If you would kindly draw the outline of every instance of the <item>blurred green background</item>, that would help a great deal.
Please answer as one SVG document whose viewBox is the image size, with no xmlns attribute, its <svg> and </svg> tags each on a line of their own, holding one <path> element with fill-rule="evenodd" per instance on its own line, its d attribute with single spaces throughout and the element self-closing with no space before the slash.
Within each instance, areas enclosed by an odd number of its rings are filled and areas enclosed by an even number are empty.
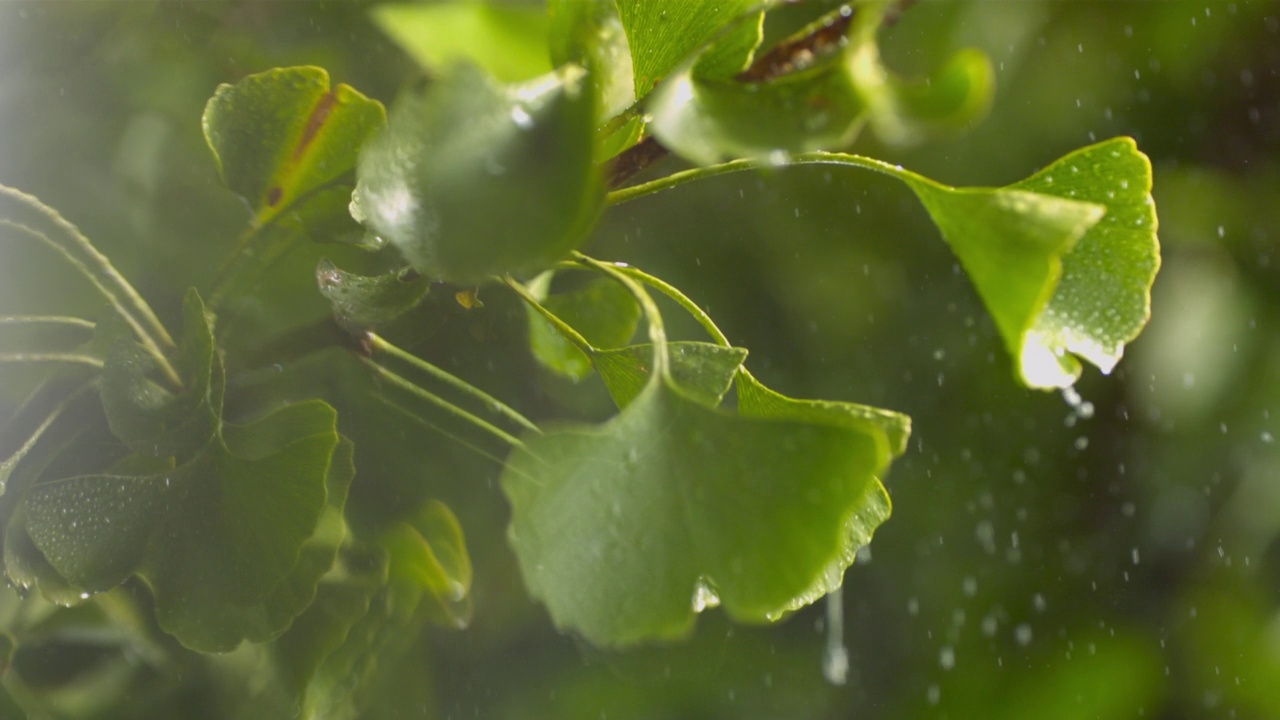
<svg viewBox="0 0 1280 720">
<path fill-rule="evenodd" d="M 1280 718 L 1280 423 L 1280 263 L 1280 2 L 941 0 L 914 3 L 883 36 L 885 58 L 900 73 L 923 74 L 962 46 L 984 49 L 997 69 L 997 97 L 989 117 L 962 135 L 901 152 L 864 137 L 855 148 L 952 184 L 1004 185 L 1091 141 L 1131 134 L 1153 161 L 1164 265 L 1154 290 L 1152 322 L 1110 377 L 1089 370 L 1077 389 L 1096 411 L 1080 418 L 1060 396 L 1020 389 L 989 316 L 928 218 L 905 188 L 858 170 L 807 168 L 717 178 L 609 210 L 587 251 L 636 264 L 680 286 L 710 310 L 732 340 L 751 349 L 750 367 L 766 383 L 789 395 L 858 401 L 904 411 L 915 419 L 911 447 L 887 478 L 895 513 L 845 579 L 843 621 L 850 662 L 847 685 L 824 681 L 825 611 L 821 603 L 773 627 L 731 627 L 712 610 L 688 644 L 623 655 L 601 653 L 553 631 L 543 611 L 526 600 L 504 537 L 506 507 L 494 483 L 497 469 L 406 428 L 362 427 L 359 403 L 349 409 L 346 430 L 378 468 L 353 488 L 353 517 L 385 516 L 410 497 L 438 496 L 459 512 L 476 566 L 475 619 L 464 631 L 432 629 L 382 686 L 384 717 L 481 718 Z M 386 103 L 418 70 L 368 20 L 372 2 L 276 1 L 48 2 L 0 1 L 0 182 L 34 193 L 81 227 L 170 319 L 186 285 L 204 283 L 248 220 L 248 209 L 220 185 L 200 131 L 200 114 L 215 86 L 276 65 L 314 64 Z M 449 298 L 434 300 L 393 330 L 404 344 L 543 417 L 604 408 L 599 386 L 565 387 L 537 374 L 521 345 L 521 311 L 507 296 L 489 289 L 482 310 L 463 311 Z M 89 301 L 44 255 L 10 245 L 0 248 L 0 307 L 6 313 L 72 310 Z M 265 326 L 326 314 L 324 299 L 308 291 L 316 258 L 342 251 L 304 246 L 277 265 L 254 298 Z M 818 11 L 803 4 L 778 11 L 777 28 Z M 234 692 L 208 684 L 187 697 Z M 22 376 L 7 374 L 8 397 Z"/>
</svg>

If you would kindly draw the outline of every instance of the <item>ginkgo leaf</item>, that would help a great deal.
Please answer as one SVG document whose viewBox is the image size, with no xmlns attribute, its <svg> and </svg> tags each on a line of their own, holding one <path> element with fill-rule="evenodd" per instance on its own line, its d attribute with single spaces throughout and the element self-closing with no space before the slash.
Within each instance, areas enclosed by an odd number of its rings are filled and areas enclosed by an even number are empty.
<svg viewBox="0 0 1280 720">
<path fill-rule="evenodd" d="M 205 136 L 226 185 L 249 203 L 258 225 L 264 225 L 318 191 L 344 179 L 355 167 L 360 146 L 387 121 L 382 105 L 343 83 L 331 88 L 328 72 L 318 67 L 304 66 L 274 69 L 248 76 L 236 83 L 220 85 L 206 106 L 202 122 Z M 332 205 L 335 196 L 327 195 L 327 201 Z"/>
<path fill-rule="evenodd" d="M 649 91 L 714 38 L 715 43 L 699 60 L 697 68 L 700 75 L 715 78 L 729 77 L 746 68 L 762 37 L 763 12 L 749 13 L 761 5 L 760 0 L 618 0 L 617 7 L 629 44 L 634 72 L 635 98 L 644 98 Z"/>
<path fill-rule="evenodd" d="M 65 602 L 107 589 L 136 574 L 153 589 L 159 625 L 190 647 L 205 651 L 227 651 L 245 639 L 263 641 L 280 632 L 308 603 L 345 533 L 341 511 L 353 473 L 350 443 L 339 443 L 334 410 L 320 400 L 290 405 L 245 426 L 225 424 L 204 451 L 182 466 L 143 472 L 144 464 L 105 473 L 38 480 L 25 495 L 6 531 L 6 563 L 10 576 L 21 583 L 39 582 L 41 591 Z"/>
<path fill-rule="evenodd" d="M 897 77 L 881 63 L 876 37 L 883 15 L 883 6 L 872 3 L 858 5 L 844 42 L 829 42 L 817 47 L 806 62 L 776 77 L 753 81 L 708 77 L 699 72 L 701 61 L 687 60 L 654 91 L 646 102 L 654 135 L 667 147 L 688 160 L 706 165 L 742 157 L 784 165 L 791 155 L 820 150 L 837 150 L 849 145 L 869 121 L 883 140 L 901 144 L 915 142 L 937 131 L 965 126 L 987 111 L 993 92 L 993 72 L 984 54 L 970 49 L 959 52 L 932 77 L 912 81 Z M 848 13 L 840 9 L 798 32 L 790 41 L 800 42 L 810 34 L 825 30 Z"/>
<path fill-rule="evenodd" d="M 352 208 L 354 216 L 397 247 L 413 267 L 431 279 L 474 285 L 494 274 L 539 272 L 582 243 L 601 209 L 604 190 L 593 161 L 595 99 L 581 69 L 571 66 L 522 85 L 500 86 L 474 66 L 459 66 L 424 89 L 412 91 L 396 102 L 387 129 L 371 141 L 361 154 L 358 186 Z"/>
<path fill-rule="evenodd" d="M 510 82 L 527 80 L 552 70 L 548 47 L 549 15 L 539 8 L 504 2 L 465 0 L 432 4 L 381 4 L 372 10 L 373 21 L 421 66 L 430 72 L 441 72 L 460 60 L 475 63 L 500 81 Z"/>
<path fill-rule="evenodd" d="M 577 330 L 593 347 L 606 349 L 619 347 L 627 343 L 635 333 L 640 317 L 640 308 L 627 290 L 616 282 L 606 278 L 593 278 L 580 288 L 547 296 L 541 300 L 545 308 Z M 535 358 L 546 368 L 575 380 L 580 380 L 593 372 L 592 360 L 533 308 L 528 308 L 530 346 Z M 536 278 L 530 285 L 531 291 L 541 295 Z"/>
<path fill-rule="evenodd" d="M 177 368 L 186 386 L 176 395 L 158 382 L 154 364 L 150 357 L 132 338 L 126 328 L 109 324 L 111 350 L 103 369 L 100 394 L 111 432 L 134 451 L 160 457 L 179 455 L 186 457 L 204 446 L 217 431 L 221 420 L 225 379 L 221 363 L 216 361 L 212 319 L 197 292 L 191 288 L 185 296 L 183 309 L 184 327 Z"/>
<path fill-rule="evenodd" d="M 889 510 L 876 478 L 889 460 L 885 438 L 838 425 L 736 416 L 691 399 L 666 378 L 656 378 L 614 419 L 600 426 L 570 428 L 527 439 L 508 461 L 501 482 L 514 510 L 509 535 L 530 593 L 546 605 L 558 627 L 575 630 L 595 644 L 618 646 L 679 637 L 690 631 L 697 611 L 720 603 L 736 621 L 766 622 L 808 603 L 838 585 L 857 548 Z"/>
<path fill-rule="evenodd" d="M 326 258 L 321 260 L 316 270 L 317 282 L 321 293 L 332 303 L 334 318 L 341 326 L 354 330 L 366 330 L 394 319 L 416 306 L 429 292 L 430 284 L 414 270 L 407 268 L 375 276 L 366 276 L 343 271 Z"/>
<path fill-rule="evenodd" d="M 711 343 L 683 341 L 667 343 L 670 360 L 671 381 L 687 394 L 710 407 L 717 407 L 749 353 L 745 348 L 719 346 Z M 654 348 L 649 343 L 611 350 L 598 350 L 592 353 L 592 360 L 615 403 L 620 408 L 627 406 L 649 384 Z"/>
<path fill-rule="evenodd" d="M 921 199 L 969 275 L 992 316 L 1025 384 L 1042 388 L 1063 387 L 1072 384 L 1082 371 L 1074 353 L 1108 373 L 1119 359 L 1126 343 L 1138 334 L 1149 316 L 1149 292 L 1160 262 L 1149 162 L 1130 138 L 1117 138 L 1078 150 L 1058 160 L 1027 180 L 999 189 L 955 189 L 912 175 L 903 178 Z"/>
</svg>

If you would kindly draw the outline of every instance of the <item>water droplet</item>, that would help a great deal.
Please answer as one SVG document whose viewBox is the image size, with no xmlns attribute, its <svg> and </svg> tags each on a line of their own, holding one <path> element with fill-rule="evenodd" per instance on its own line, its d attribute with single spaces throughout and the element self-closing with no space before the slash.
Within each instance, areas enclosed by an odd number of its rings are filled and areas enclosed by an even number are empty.
<svg viewBox="0 0 1280 720">
<path fill-rule="evenodd" d="M 955 665 L 955 650 L 950 646 L 945 646 L 940 649 L 939 656 L 939 664 L 943 670 L 949 671 L 953 669 Z"/>
<path fill-rule="evenodd" d="M 514 123 L 520 128 L 526 130 L 531 129 L 534 123 L 532 118 L 526 110 L 520 106 L 516 106 L 511 111 L 510 116 Z"/>
<path fill-rule="evenodd" d="M 1025 622 L 1016 627 L 1015 632 L 1015 639 L 1018 644 L 1022 646 L 1026 646 L 1029 645 L 1033 638 L 1033 632 L 1031 626 Z"/>
<path fill-rule="evenodd" d="M 716 607 L 721 603 L 717 593 L 703 580 L 699 580 L 695 586 L 694 593 L 692 599 L 692 608 L 695 613 L 699 613 L 708 608 L 712 608 Z"/>
</svg>

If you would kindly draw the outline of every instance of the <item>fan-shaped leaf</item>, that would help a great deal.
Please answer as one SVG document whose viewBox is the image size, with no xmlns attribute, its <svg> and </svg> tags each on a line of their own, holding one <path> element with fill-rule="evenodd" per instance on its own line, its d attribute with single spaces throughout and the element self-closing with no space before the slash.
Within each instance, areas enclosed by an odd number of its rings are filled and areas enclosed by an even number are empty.
<svg viewBox="0 0 1280 720">
<path fill-rule="evenodd" d="M 858 546 L 889 510 L 876 478 L 890 459 L 884 436 L 832 424 L 740 417 L 710 408 L 689 397 L 664 378 L 656 378 L 615 418 L 602 426 L 571 428 L 528 439 L 510 458 L 501 481 L 514 510 L 510 537 L 530 592 L 545 603 L 558 626 L 578 631 L 595 644 L 620 645 L 681 636 L 691 628 L 696 611 L 720 602 L 733 619 L 761 623 L 812 601 L 837 585 Z"/>
<path fill-rule="evenodd" d="M 536 7 L 518 5 L 508 2 L 456 1 L 436 4 L 386 4 L 375 7 L 371 13 L 375 23 L 421 66 L 430 72 L 441 72 L 460 60 L 472 62 L 503 82 L 528 80 L 551 70 L 548 48 L 548 14 Z"/>
<path fill-rule="evenodd" d="M 360 146 L 386 121 L 383 106 L 343 83 L 331 89 L 328 73 L 321 68 L 305 66 L 275 69 L 249 76 L 236 83 L 220 85 L 206 106 L 203 118 L 204 133 L 225 184 L 251 204 L 257 225 L 265 224 L 327 186 L 340 180 L 355 167 Z M 324 201 L 346 203 L 328 194 Z"/>
<path fill-rule="evenodd" d="M 352 214 L 395 245 L 416 269 L 432 279 L 470 284 L 496 273 L 539 271 L 581 244 L 602 206 L 603 188 L 593 163 L 594 97 L 581 69 L 572 67 L 519 86 L 499 86 L 473 66 L 460 66 L 425 89 L 409 93 L 396 104 L 387 129 L 368 144 L 360 157 L 359 184 Z"/>
<path fill-rule="evenodd" d="M 374 276 L 363 276 L 341 270 L 327 259 L 322 259 L 317 267 L 316 276 L 320 291 L 332 303 L 335 320 L 344 327 L 355 330 L 364 330 L 392 320 L 416 306 L 429 292 L 430 284 L 415 271 L 409 268 Z"/>
</svg>

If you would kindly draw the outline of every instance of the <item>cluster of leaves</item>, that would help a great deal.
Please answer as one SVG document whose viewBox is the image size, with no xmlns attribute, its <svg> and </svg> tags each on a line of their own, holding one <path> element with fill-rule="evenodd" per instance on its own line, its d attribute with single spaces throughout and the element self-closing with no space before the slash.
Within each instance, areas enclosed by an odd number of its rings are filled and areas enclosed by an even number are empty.
<svg viewBox="0 0 1280 720">
<path fill-rule="evenodd" d="M 194 651 L 258 653 L 276 678 L 282 702 L 318 717 L 339 717 L 359 706 L 349 683 L 373 673 L 374 658 L 422 620 L 465 623 L 471 571 L 459 524 L 444 504 L 430 503 L 390 525 L 353 531 L 343 514 L 348 488 L 362 476 L 361 449 L 338 433 L 338 409 L 320 397 L 264 405 L 228 381 L 226 366 L 254 364 L 228 355 L 241 306 L 270 263 L 299 238 L 361 247 L 379 272 L 366 276 L 323 260 L 315 275 L 339 329 L 329 338 L 440 430 L 469 425 L 510 446 L 500 481 L 513 512 L 508 536 L 528 588 L 557 624 L 601 645 L 625 646 L 685 636 L 701 609 L 717 605 L 742 622 L 771 622 L 839 587 L 845 571 L 891 510 L 882 478 L 906 447 L 911 421 L 895 412 L 847 402 L 791 399 L 762 385 L 743 365 L 747 357 L 686 294 L 646 272 L 578 253 L 605 208 L 715 174 L 801 163 L 870 169 L 905 182 L 928 211 L 989 309 L 1022 383 L 1035 388 L 1067 387 L 1082 371 L 1077 356 L 1108 372 L 1147 319 L 1149 289 L 1159 263 L 1148 161 L 1126 137 L 1078 150 L 1023 181 L 1001 188 L 953 188 L 878 160 L 841 152 L 867 126 L 887 143 L 906 143 L 974 121 L 989 105 L 992 72 L 981 54 L 962 51 L 927 81 L 896 78 L 880 60 L 875 37 L 892 7 L 872 0 L 838 8 L 760 53 L 765 7 L 753 1 L 550 0 L 547 14 L 501 3 L 381 6 L 374 17 L 429 73 L 384 113 L 382 105 L 310 66 L 270 70 L 218 88 L 205 110 L 203 129 L 223 182 L 249 204 L 252 219 L 234 254 L 203 290 L 186 293 L 177 343 L 142 298 L 75 228 L 31 196 L 3 189 L 0 226 L 11 239 L 44 242 L 91 281 L 111 310 L 105 319 L 15 315 L 3 321 L 88 333 L 69 346 L 56 334 L 0 358 L 49 369 L 4 430 L 0 478 L 5 571 L 12 582 L 63 605 L 145 595 L 160 629 Z M 374 334 L 445 283 L 472 305 L 476 285 L 503 285 L 527 303 L 529 351 L 547 371 L 575 380 L 597 373 L 619 410 L 605 423 L 540 426 L 499 400 Z M 711 341 L 669 341 L 653 289 L 701 324 Z M 623 188 L 630 176 L 667 151 L 693 167 Z M 395 363 L 448 386 L 482 409 L 469 411 L 390 368 Z"/>
</svg>

